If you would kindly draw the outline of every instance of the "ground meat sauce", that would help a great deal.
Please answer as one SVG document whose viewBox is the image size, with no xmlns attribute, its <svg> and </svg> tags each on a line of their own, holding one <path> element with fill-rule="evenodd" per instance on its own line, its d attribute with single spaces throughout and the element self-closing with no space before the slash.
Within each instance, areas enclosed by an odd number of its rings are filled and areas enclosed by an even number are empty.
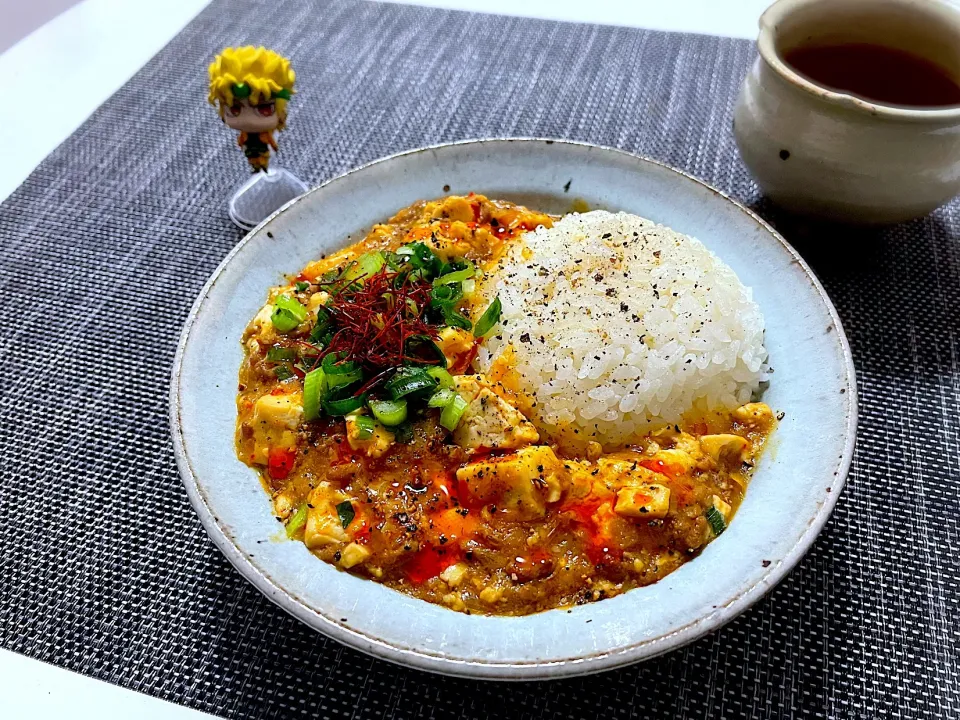
<svg viewBox="0 0 960 720">
<path fill-rule="evenodd" d="M 566 456 L 526 420 L 508 386 L 470 370 L 479 342 L 467 328 L 483 308 L 470 307 L 471 278 L 463 279 L 457 304 L 414 308 L 398 322 L 402 363 L 421 362 L 438 384 L 406 395 L 402 414 L 383 388 L 383 378 L 404 372 L 384 365 L 388 353 L 361 355 L 356 348 L 373 340 L 350 344 L 317 326 L 337 316 L 337 300 L 361 295 L 337 294 L 347 268 L 368 265 L 367 280 L 380 272 L 415 299 L 426 275 L 401 264 L 418 253 L 448 278 L 471 274 L 455 267 L 487 267 L 524 231 L 552 223 L 551 217 L 507 203 L 474 195 L 414 203 L 347 250 L 311 263 L 287 284 L 271 290 L 268 303 L 251 323 L 243 338 L 246 355 L 239 374 L 237 452 L 241 460 L 257 469 L 290 538 L 302 542 L 323 561 L 421 599 L 468 613 L 519 615 L 600 600 L 661 579 L 690 559 L 725 529 L 742 500 L 752 468 L 775 422 L 770 409 L 760 402 L 656 431 L 612 453 L 592 443 L 583 457 Z M 322 365 L 326 343 L 358 352 L 350 383 L 325 396 L 322 410 L 311 409 L 309 374 Z M 442 351 L 453 385 L 424 353 L 405 358 L 404 321 Z M 371 305 L 372 333 L 382 332 L 392 316 Z M 369 398 L 368 404 L 345 414 L 330 414 L 355 404 L 355 398 Z M 330 365 L 325 387 L 334 385 L 336 369 Z M 431 250 L 403 254 L 416 243 Z"/>
</svg>

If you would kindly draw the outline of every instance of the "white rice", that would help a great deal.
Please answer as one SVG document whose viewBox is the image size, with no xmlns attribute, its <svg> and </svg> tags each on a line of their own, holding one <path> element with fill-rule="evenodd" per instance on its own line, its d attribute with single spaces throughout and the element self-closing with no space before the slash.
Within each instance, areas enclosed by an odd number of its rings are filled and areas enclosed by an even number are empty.
<svg viewBox="0 0 960 720">
<path fill-rule="evenodd" d="M 732 408 L 749 401 L 766 377 L 767 353 L 763 344 L 764 323 L 761 311 L 735 273 L 697 240 L 632 214 L 597 211 L 566 216 L 550 229 L 542 227 L 525 235 L 487 276 L 480 290 L 485 302 L 499 295 L 503 308 L 500 328 L 484 343 L 477 360 L 481 372 L 490 372 L 492 362 L 510 345 L 514 352 L 512 367 L 520 374 L 520 391 L 536 402 L 532 419 L 550 439 L 571 448 L 583 448 L 588 440 L 598 440 L 607 450 L 624 445 L 655 428 L 680 421 L 686 415 Z"/>
</svg>

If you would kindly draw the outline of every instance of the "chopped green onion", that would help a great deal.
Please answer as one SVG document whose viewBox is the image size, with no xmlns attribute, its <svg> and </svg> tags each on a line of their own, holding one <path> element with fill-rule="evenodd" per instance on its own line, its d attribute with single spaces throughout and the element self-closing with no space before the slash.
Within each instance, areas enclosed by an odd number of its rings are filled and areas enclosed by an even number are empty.
<svg viewBox="0 0 960 720">
<path fill-rule="evenodd" d="M 310 333 L 310 338 L 312 342 L 318 342 L 321 340 L 333 323 L 333 318 L 329 311 L 322 307 L 317 307 L 317 321 Z"/>
<path fill-rule="evenodd" d="M 436 285 L 431 290 L 431 303 L 438 307 L 452 306 L 458 302 L 462 297 L 463 293 L 460 285 Z"/>
<path fill-rule="evenodd" d="M 379 252 L 372 252 L 361 255 L 354 261 L 348 265 L 341 276 L 341 280 L 348 284 L 354 281 L 369 277 L 377 273 L 384 265 L 386 260 L 383 254 Z"/>
<path fill-rule="evenodd" d="M 472 322 L 468 318 L 456 311 L 446 307 L 443 310 L 443 314 L 444 322 L 450 326 L 466 330 L 470 330 L 472 326 Z"/>
<path fill-rule="evenodd" d="M 474 337 L 483 337 L 499 322 L 502 309 L 502 306 L 498 296 L 494 300 L 481 316 L 474 327 L 473 331 Z"/>
<path fill-rule="evenodd" d="M 304 292 L 309 288 L 310 284 L 306 282 L 301 281 L 296 283 L 295 288 L 296 292 Z"/>
<path fill-rule="evenodd" d="M 407 353 L 412 356 L 412 350 L 418 346 L 422 346 L 428 349 L 434 356 L 435 364 L 427 360 L 414 357 L 407 357 L 407 361 L 412 363 L 421 362 L 428 363 L 432 366 L 446 367 L 447 363 L 447 359 L 440 347 L 429 337 L 424 335 L 411 336 L 407 340 Z"/>
<path fill-rule="evenodd" d="M 395 272 L 399 272 L 403 269 L 406 259 L 401 253 L 384 252 L 385 261 L 388 267 Z"/>
<path fill-rule="evenodd" d="M 354 363 L 342 359 L 345 354 L 337 353 L 329 353 L 323 359 L 322 366 L 325 371 L 331 374 L 342 374 L 352 372 L 356 366 Z"/>
<path fill-rule="evenodd" d="M 273 362 L 292 361 L 296 359 L 297 355 L 296 351 L 291 348 L 272 347 L 267 351 L 266 360 Z"/>
<path fill-rule="evenodd" d="M 305 526 L 307 519 L 307 505 L 305 503 L 300 505 L 292 515 L 288 519 L 286 523 L 286 533 L 289 539 L 293 539 L 297 533 Z"/>
<path fill-rule="evenodd" d="M 363 406 L 365 402 L 365 396 L 349 397 L 335 400 L 329 399 L 324 400 L 322 404 L 324 411 L 328 414 L 334 416 L 341 416 L 346 415 L 357 410 Z"/>
<path fill-rule="evenodd" d="M 275 375 L 278 380 L 283 381 L 290 379 L 294 375 L 293 371 L 289 369 L 286 365 L 277 365 L 273 370 Z"/>
<path fill-rule="evenodd" d="M 428 407 L 433 408 L 444 408 L 451 402 L 456 394 L 452 389 L 446 388 L 440 388 L 428 399 Z"/>
<path fill-rule="evenodd" d="M 433 389 L 437 384 L 437 380 L 430 375 L 423 368 L 409 367 L 399 368 L 399 370 L 384 386 L 394 400 L 398 400 L 406 395 L 423 390 Z"/>
<path fill-rule="evenodd" d="M 355 517 L 355 511 L 350 501 L 344 501 L 335 506 L 341 523 L 342 528 L 345 529 L 348 527 Z"/>
<path fill-rule="evenodd" d="M 307 316 L 307 308 L 295 299 L 287 295 L 279 295 L 274 302 L 274 307 L 290 311 L 301 323 Z"/>
<path fill-rule="evenodd" d="M 413 441 L 414 435 L 412 426 L 409 422 L 405 422 L 397 426 L 391 428 L 395 441 L 404 444 L 408 444 Z"/>
<path fill-rule="evenodd" d="M 458 394 L 456 394 L 443 409 L 440 416 L 440 422 L 441 426 L 450 431 L 454 431 L 458 425 L 469 403 Z"/>
<path fill-rule="evenodd" d="M 326 374 L 326 384 L 329 389 L 333 389 L 351 384 L 363 378 L 363 372 L 361 367 L 353 362 L 346 361 L 342 362 L 338 362 L 338 357 L 333 354 L 327 354 L 322 361 L 322 367 Z"/>
<path fill-rule="evenodd" d="M 468 268 L 448 273 L 433 280 L 434 286 L 450 285 L 462 283 L 467 280 L 472 279 L 475 275 L 475 269 L 471 264 Z"/>
<path fill-rule="evenodd" d="M 325 374 L 322 368 L 317 368 L 307 373 L 304 378 L 303 387 L 303 405 L 304 419 L 308 421 L 316 419 L 320 413 L 322 400 L 326 391 Z"/>
<path fill-rule="evenodd" d="M 424 243 L 417 242 L 402 247 L 398 249 L 397 254 L 402 255 L 408 258 L 408 262 L 416 269 L 422 270 L 427 274 L 434 276 L 439 275 L 443 264 L 440 258 L 428 247 Z"/>
<path fill-rule="evenodd" d="M 354 370 L 346 373 L 334 373 L 336 374 L 327 373 L 327 385 L 331 390 L 349 385 L 362 379 L 364 373 L 358 368 Z"/>
<path fill-rule="evenodd" d="M 371 400 L 367 403 L 375 418 L 381 422 L 384 426 L 390 427 L 398 425 L 404 422 L 407 417 L 407 402 L 404 400 Z"/>
<path fill-rule="evenodd" d="M 271 320 L 274 327 L 278 332 L 285 333 L 289 332 L 295 329 L 301 323 L 294 314 L 287 310 L 282 308 L 275 308 L 271 316 Z"/>
<path fill-rule="evenodd" d="M 453 377 L 447 370 L 441 367 L 432 367 L 426 370 L 427 374 L 434 378 L 438 383 L 440 388 L 452 388 L 454 385 Z"/>
<path fill-rule="evenodd" d="M 440 276 L 453 272 L 470 268 L 475 269 L 475 266 L 468 260 L 464 258 L 459 258 L 443 264 L 440 272 Z"/>
<path fill-rule="evenodd" d="M 715 536 L 719 536 L 726 528 L 727 524 L 722 514 L 715 506 L 711 505 L 705 510 L 705 516 Z"/>
<path fill-rule="evenodd" d="M 373 437 L 376 429 L 376 423 L 371 417 L 364 415 L 357 415 L 353 420 L 356 430 L 357 439 L 362 440 L 367 440 Z"/>
<path fill-rule="evenodd" d="M 462 291 L 465 296 L 469 296 L 473 294 L 476 288 L 476 280 L 472 279 L 462 281 L 461 285 Z"/>
<path fill-rule="evenodd" d="M 300 303 L 294 299 L 286 295 L 281 295 L 274 301 L 274 310 L 271 316 L 271 320 L 276 330 L 283 333 L 290 332 L 306 319 L 307 315 L 307 309 Z"/>
</svg>

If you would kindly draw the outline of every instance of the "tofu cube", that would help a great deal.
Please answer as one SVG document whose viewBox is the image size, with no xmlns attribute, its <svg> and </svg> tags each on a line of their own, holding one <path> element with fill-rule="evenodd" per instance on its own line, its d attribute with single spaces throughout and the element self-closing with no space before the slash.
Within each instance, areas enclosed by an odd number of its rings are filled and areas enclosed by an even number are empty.
<svg viewBox="0 0 960 720">
<path fill-rule="evenodd" d="M 522 519 L 533 519 L 543 517 L 546 511 L 546 504 L 560 499 L 566 476 L 564 466 L 549 446 L 530 446 L 506 456 L 492 457 L 461 467 L 457 472 L 458 481 L 466 484 L 472 495 L 485 504 L 495 504 L 499 508 Z"/>
<path fill-rule="evenodd" d="M 715 434 L 713 435 L 705 435 L 700 438 L 700 445 L 704 453 L 719 463 L 739 464 L 743 459 L 744 454 L 750 443 L 743 437 L 732 434 Z"/>
<path fill-rule="evenodd" d="M 461 196 L 450 196 L 442 201 L 440 208 L 441 215 L 446 218 L 456 221 L 467 222 L 474 222 L 474 216 L 473 208 L 468 200 Z"/>
<path fill-rule="evenodd" d="M 450 588 L 456 588 L 462 581 L 468 569 L 466 563 L 456 563 L 451 565 L 441 572 L 439 576 Z"/>
<path fill-rule="evenodd" d="M 454 442 L 470 452 L 483 448 L 494 450 L 520 448 L 539 441 L 539 432 L 521 413 L 493 391 L 488 381 L 481 375 L 454 376 L 455 389 L 469 403 L 453 435 Z"/>
<path fill-rule="evenodd" d="M 449 365 L 456 365 L 459 359 L 472 351 L 474 344 L 474 338 L 472 334 L 462 329 L 454 327 L 445 327 L 439 331 L 439 341 L 437 344 L 443 353 Z"/>
<path fill-rule="evenodd" d="M 666 486 L 658 484 L 645 484 L 645 485 L 625 487 L 617 492 L 614 512 L 622 516 L 636 518 L 658 519 L 666 516 L 669 511 L 670 491 Z"/>
<path fill-rule="evenodd" d="M 377 422 L 373 434 L 368 438 L 362 439 L 354 417 L 348 416 L 346 420 L 346 428 L 348 444 L 354 450 L 363 453 L 372 458 L 382 457 L 389 449 L 395 441 L 395 435 Z"/>
<path fill-rule="evenodd" d="M 372 554 L 369 549 L 355 542 L 351 542 L 341 552 L 341 557 L 339 564 L 343 567 L 349 569 L 367 560 Z"/>
<path fill-rule="evenodd" d="M 724 518 L 725 521 L 729 522 L 732 514 L 732 507 L 719 496 L 714 494 L 711 499 L 713 507 L 719 511 Z"/>
<path fill-rule="evenodd" d="M 336 509 L 336 505 L 346 499 L 344 495 L 335 489 L 328 483 L 322 482 L 311 492 L 308 501 L 307 521 L 304 534 L 304 543 L 311 550 L 328 545 L 348 542 L 350 537 L 344 529 Z"/>
<path fill-rule="evenodd" d="M 764 430 L 770 427 L 773 421 L 773 413 L 770 407 L 764 403 L 748 403 L 736 409 L 733 414 L 736 419 L 746 425 Z"/>
<path fill-rule="evenodd" d="M 292 448 L 296 445 L 297 439 L 296 431 L 300 424 L 303 413 L 301 392 L 274 395 L 268 394 L 260 397 L 255 403 L 251 421 L 254 443 L 253 461 L 259 464 L 267 464 L 270 449 L 274 447 Z"/>
</svg>

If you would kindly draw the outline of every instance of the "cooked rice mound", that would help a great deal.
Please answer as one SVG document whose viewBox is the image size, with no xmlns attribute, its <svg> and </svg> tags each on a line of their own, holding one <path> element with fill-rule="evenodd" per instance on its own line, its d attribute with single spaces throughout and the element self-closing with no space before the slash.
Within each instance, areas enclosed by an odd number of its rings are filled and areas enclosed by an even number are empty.
<svg viewBox="0 0 960 720">
<path fill-rule="evenodd" d="M 489 272 L 481 291 L 486 301 L 498 294 L 503 306 L 501 325 L 483 345 L 477 360 L 480 370 L 489 374 L 510 366 L 515 391 L 525 398 L 533 420 L 550 439 L 569 448 L 582 449 L 590 439 L 598 441 L 608 450 L 625 445 L 651 430 L 697 414 L 732 408 L 749 401 L 765 378 L 767 353 L 763 344 L 764 323 L 761 311 L 735 273 L 697 240 L 632 214 L 595 211 L 566 216 L 549 229 L 542 227 L 525 235 Z"/>
</svg>

